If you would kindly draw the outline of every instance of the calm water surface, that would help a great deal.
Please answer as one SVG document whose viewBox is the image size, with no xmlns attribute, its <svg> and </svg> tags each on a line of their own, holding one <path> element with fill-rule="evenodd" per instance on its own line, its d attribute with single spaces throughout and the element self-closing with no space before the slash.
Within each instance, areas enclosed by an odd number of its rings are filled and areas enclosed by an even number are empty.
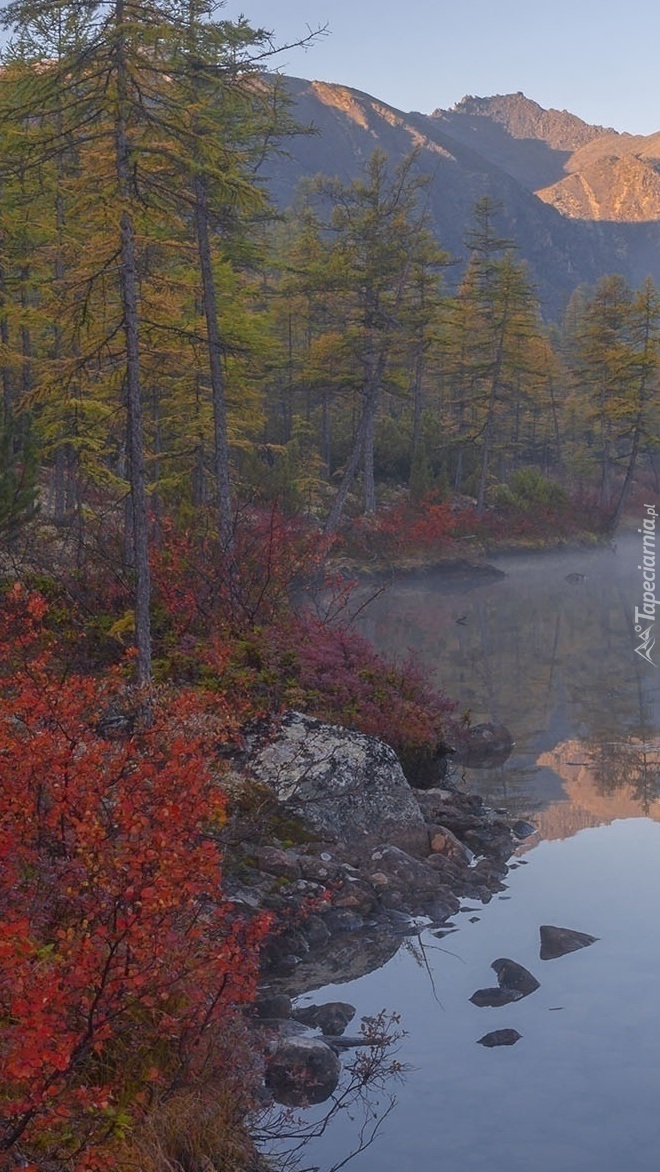
<svg viewBox="0 0 660 1172">
<path fill-rule="evenodd" d="M 635 533 L 619 542 L 616 551 L 502 559 L 507 578 L 475 587 L 427 575 L 398 585 L 374 602 L 364 618 L 364 629 L 382 650 L 402 655 L 412 647 L 435 672 L 438 682 L 479 720 L 499 720 L 510 728 L 517 745 L 508 763 L 493 771 L 466 771 L 465 780 L 492 804 L 532 818 L 539 829 L 507 878 L 508 889 L 486 906 L 471 904 L 455 917 L 456 931 L 440 939 L 420 926 L 387 964 L 355 981 L 318 990 L 301 1001 L 348 1000 L 363 1014 L 396 1009 L 406 1032 L 397 1057 L 408 1066 L 404 1079 L 371 1096 L 367 1139 L 393 1093 L 397 1104 L 381 1123 L 373 1143 L 349 1161 L 354 1172 L 646 1172 L 660 1166 L 660 672 L 636 655 L 632 615 L 639 599 L 638 544 Z M 500 1009 L 476 1008 L 467 1000 L 476 989 L 496 983 L 489 964 L 504 955 L 530 968 L 542 987 L 524 1000 Z M 358 1147 L 362 1114 L 340 1112 L 323 1135 L 306 1148 L 301 1166 L 328 1172 Z M 601 938 L 594 946 L 552 961 L 540 961 L 538 928 L 543 922 L 574 928 Z M 514 1027 L 523 1037 L 514 1047 L 488 1050 L 475 1043 L 485 1032 Z M 586 575 L 578 584 L 564 580 L 569 572 Z"/>
</svg>

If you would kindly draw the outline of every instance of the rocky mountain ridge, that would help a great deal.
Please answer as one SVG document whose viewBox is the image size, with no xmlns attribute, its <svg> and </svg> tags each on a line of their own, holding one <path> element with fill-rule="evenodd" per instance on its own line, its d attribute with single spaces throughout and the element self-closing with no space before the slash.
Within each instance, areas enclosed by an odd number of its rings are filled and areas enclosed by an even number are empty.
<svg viewBox="0 0 660 1172">
<path fill-rule="evenodd" d="M 366 93 L 341 85 L 288 77 L 286 81 L 296 119 L 316 132 L 288 140 L 285 153 L 269 161 L 267 179 L 277 203 L 284 208 L 293 202 L 300 179 L 322 172 L 348 180 L 357 176 L 376 146 L 382 148 L 395 163 L 417 148 L 419 169 L 430 174 L 429 216 L 440 241 L 460 262 L 466 258 L 465 234 L 475 200 L 486 193 L 502 205 L 500 231 L 515 240 L 551 317 L 557 315 L 578 283 L 594 284 L 604 273 L 620 272 L 636 286 L 649 274 L 660 282 L 660 134 L 645 137 L 620 133 L 610 128 L 590 125 L 567 111 L 547 110 L 520 93 L 486 98 L 466 97 L 450 110 L 406 113 Z"/>
</svg>

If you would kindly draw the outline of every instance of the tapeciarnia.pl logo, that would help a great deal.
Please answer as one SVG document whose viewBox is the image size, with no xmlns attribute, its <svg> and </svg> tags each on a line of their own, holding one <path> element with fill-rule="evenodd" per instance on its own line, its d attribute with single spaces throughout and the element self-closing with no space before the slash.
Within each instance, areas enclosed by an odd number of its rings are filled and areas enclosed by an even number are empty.
<svg viewBox="0 0 660 1172">
<path fill-rule="evenodd" d="M 655 644 L 655 639 L 652 634 L 655 623 L 655 609 L 660 603 L 655 594 L 656 584 L 656 528 L 658 515 L 655 505 L 645 505 L 646 515 L 638 532 L 642 535 L 642 562 L 637 568 L 642 571 L 643 593 L 643 602 L 641 607 L 635 607 L 635 631 L 641 641 L 634 651 L 655 667 L 651 654 Z"/>
</svg>

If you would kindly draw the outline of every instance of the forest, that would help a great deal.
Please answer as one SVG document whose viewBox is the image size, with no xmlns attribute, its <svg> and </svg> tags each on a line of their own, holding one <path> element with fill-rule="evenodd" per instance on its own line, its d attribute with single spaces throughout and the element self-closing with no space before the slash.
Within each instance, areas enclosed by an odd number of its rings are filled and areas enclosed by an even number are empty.
<svg viewBox="0 0 660 1172">
<path fill-rule="evenodd" d="M 222 895 L 222 752 L 239 742 L 247 720 L 294 706 L 384 737 L 401 753 L 438 750 L 452 719 L 452 705 L 413 664 L 389 664 L 345 622 L 350 583 L 337 567 L 381 557 L 462 555 L 466 541 L 544 543 L 612 532 L 640 492 L 658 490 L 660 293 L 649 279 L 639 290 L 608 274 L 595 289 L 577 288 L 560 322 L 548 322 L 513 241 L 498 236 L 498 207 L 485 196 L 476 203 L 463 261 L 447 254 L 430 231 L 415 151 L 396 169 L 376 150 L 357 181 L 310 177 L 286 214 L 272 207 L 262 175 L 264 159 L 310 128 L 298 125 L 276 72 L 277 48 L 269 32 L 219 18 L 210 0 L 14 1 L 1 14 L 10 36 L 0 75 L 0 575 L 2 586 L 0 694 L 0 904 L 3 920 L 0 985 L 0 1167 L 55 1169 L 196 1167 L 156 1151 L 181 1115 L 208 1107 L 201 1088 L 223 1086 L 226 1129 L 243 1116 L 247 1090 L 227 1076 L 228 1030 L 240 1030 L 235 1010 L 253 995 L 268 916 L 239 923 Z M 148 1150 L 135 1139 L 135 1122 L 161 1138 Z"/>
</svg>

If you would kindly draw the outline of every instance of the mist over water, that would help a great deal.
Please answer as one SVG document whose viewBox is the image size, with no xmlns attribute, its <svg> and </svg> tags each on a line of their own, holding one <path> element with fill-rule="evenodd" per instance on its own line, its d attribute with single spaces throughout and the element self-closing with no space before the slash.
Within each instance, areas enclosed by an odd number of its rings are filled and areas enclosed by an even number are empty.
<svg viewBox="0 0 660 1172">
<path fill-rule="evenodd" d="M 360 979 L 314 992 L 305 1001 L 349 1000 L 365 1015 L 386 1008 L 400 1012 L 406 1033 L 398 1056 L 409 1068 L 401 1084 L 391 1087 L 398 1104 L 383 1120 L 374 1142 L 349 1162 L 354 1172 L 531 1172 L 646 1172 L 656 1166 L 660 1132 L 656 1100 L 660 1068 L 660 1018 L 658 1014 L 660 849 L 660 670 L 635 653 L 634 609 L 640 598 L 640 537 L 632 531 L 605 550 L 498 558 L 507 577 L 479 584 L 428 574 L 397 583 L 363 613 L 362 628 L 381 650 L 402 656 L 412 648 L 472 719 L 503 722 L 517 742 L 510 760 L 495 770 L 465 770 L 465 783 L 493 804 L 532 818 L 541 833 L 525 843 L 507 879 L 507 890 L 486 906 L 471 904 L 453 918 L 457 929 L 440 939 L 422 925 L 384 966 Z M 503 1008 L 476 1008 L 468 999 L 476 989 L 494 984 L 491 962 L 504 955 L 526 966 L 542 984 L 534 994 Z M 302 1164 L 327 1171 L 359 1146 L 358 1121 L 341 1112 L 323 1136 L 311 1145 Z M 546 922 L 599 936 L 597 944 L 551 961 L 539 960 L 539 926 Z M 485 1049 L 475 1043 L 488 1031 L 515 1028 L 523 1037 L 511 1048 Z"/>
</svg>

